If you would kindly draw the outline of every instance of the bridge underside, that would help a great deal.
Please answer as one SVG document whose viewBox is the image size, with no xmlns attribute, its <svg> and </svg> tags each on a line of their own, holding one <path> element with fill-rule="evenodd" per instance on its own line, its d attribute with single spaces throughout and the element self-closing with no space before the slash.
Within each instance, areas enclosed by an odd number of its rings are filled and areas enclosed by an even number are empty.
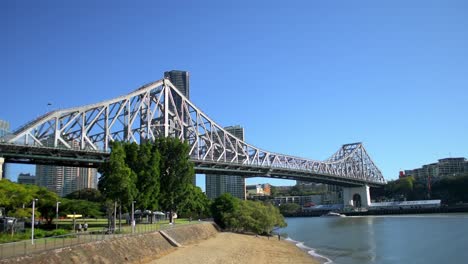
<svg viewBox="0 0 468 264">
<path fill-rule="evenodd" d="M 86 167 L 97 168 L 107 160 L 109 156 L 109 153 L 103 152 L 94 152 L 71 149 L 62 149 L 43 147 L 7 144 L 0 143 L 0 153 L 6 163 L 33 164 L 78 167 Z"/>
<path fill-rule="evenodd" d="M 195 172 L 198 174 L 208 174 L 231 175 L 243 176 L 247 178 L 254 177 L 279 178 L 280 179 L 296 180 L 335 185 L 345 187 L 357 187 L 365 185 L 376 187 L 383 186 L 383 184 L 371 184 L 363 180 L 357 179 L 342 178 L 337 176 L 331 175 L 318 174 L 308 171 L 277 168 L 266 168 L 261 166 L 257 166 L 227 163 L 223 164 L 218 162 L 212 162 L 193 160 L 195 164 Z"/>
<path fill-rule="evenodd" d="M 198 174 L 207 174 L 234 175 L 246 177 L 262 177 L 306 181 L 336 185 L 346 187 L 354 187 L 368 185 L 374 187 L 381 186 L 378 184 L 370 184 L 361 179 L 342 178 L 334 175 L 318 174 L 303 170 L 295 170 L 276 167 L 270 167 L 250 165 L 245 165 L 237 163 L 223 163 L 211 161 L 202 161 L 195 159 L 191 159 L 195 166 L 195 172 Z M 0 151 L 6 163 L 34 164 L 77 167 L 84 167 L 99 168 L 109 157 L 110 153 L 97 151 L 93 152 L 71 149 L 59 149 L 55 148 L 8 144 L 0 143 Z"/>
</svg>

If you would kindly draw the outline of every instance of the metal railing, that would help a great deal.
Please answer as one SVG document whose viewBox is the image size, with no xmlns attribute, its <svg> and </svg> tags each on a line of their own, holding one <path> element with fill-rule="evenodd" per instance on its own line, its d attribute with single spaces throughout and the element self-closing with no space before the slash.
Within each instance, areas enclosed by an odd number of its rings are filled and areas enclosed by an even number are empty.
<svg viewBox="0 0 468 264">
<path fill-rule="evenodd" d="M 49 237 L 34 239 L 34 244 L 29 240 L 0 244 L 0 259 L 4 259 L 32 254 L 62 248 L 79 245 L 81 244 L 118 238 L 131 236 L 179 227 L 191 224 L 197 224 L 202 222 L 194 221 L 190 223 L 184 223 L 172 225 L 166 224 L 140 224 L 135 226 L 135 231 L 133 234 L 130 226 L 123 227 L 120 231 L 116 228 L 116 232 L 112 232 L 112 230 L 104 229 L 98 231 L 78 232 L 64 235 Z"/>
</svg>

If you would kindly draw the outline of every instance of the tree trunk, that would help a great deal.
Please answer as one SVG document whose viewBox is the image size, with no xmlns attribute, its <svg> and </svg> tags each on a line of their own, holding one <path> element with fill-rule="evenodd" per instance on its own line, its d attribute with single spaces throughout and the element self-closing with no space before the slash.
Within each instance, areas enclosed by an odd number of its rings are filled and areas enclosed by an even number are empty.
<svg viewBox="0 0 468 264">
<path fill-rule="evenodd" d="M 121 216 L 122 218 L 121 211 L 121 205 L 119 202 L 119 232 L 121 232 Z"/>
<path fill-rule="evenodd" d="M 114 201 L 114 207 L 113 222 L 113 228 L 112 233 L 114 233 L 116 228 L 116 221 L 117 207 L 117 203 L 118 202 Z"/>
</svg>

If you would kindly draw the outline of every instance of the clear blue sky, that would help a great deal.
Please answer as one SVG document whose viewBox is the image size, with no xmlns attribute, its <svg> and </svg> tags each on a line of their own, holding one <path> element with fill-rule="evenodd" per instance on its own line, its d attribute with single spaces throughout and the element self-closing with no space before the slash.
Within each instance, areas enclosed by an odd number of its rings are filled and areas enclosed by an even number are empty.
<svg viewBox="0 0 468 264">
<path fill-rule="evenodd" d="M 16 128 L 48 110 L 47 103 L 52 102 L 52 109 L 70 107 L 97 102 L 127 93 L 145 83 L 162 78 L 164 70 L 188 70 L 191 75 L 191 99 L 199 107 L 222 126 L 239 124 L 244 126 L 248 143 L 276 152 L 321 160 L 333 154 L 342 144 L 361 141 L 388 180 L 396 178 L 400 169 L 412 169 L 445 157 L 468 157 L 468 1 L 172 1 L 72 1 L 7 1 L 0 1 L 0 64 L 1 96 L 0 119 L 8 120 Z M 271 180 L 261 179 L 248 182 L 267 182 Z M 16 174 L 24 168 L 15 167 Z"/>
</svg>

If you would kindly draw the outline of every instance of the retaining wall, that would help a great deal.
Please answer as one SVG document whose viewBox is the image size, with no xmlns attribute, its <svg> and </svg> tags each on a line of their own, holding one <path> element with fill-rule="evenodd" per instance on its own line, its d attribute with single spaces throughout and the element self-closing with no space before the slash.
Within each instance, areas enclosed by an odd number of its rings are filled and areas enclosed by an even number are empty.
<svg viewBox="0 0 468 264">
<path fill-rule="evenodd" d="M 73 263 L 79 264 L 83 263 L 100 263 L 104 264 L 123 263 L 146 263 L 160 256 L 171 253 L 175 249 L 159 232 L 151 233 L 99 241 L 40 253 L 27 256 L 3 260 L 0 260 L 0 264 L 13 263 L 45 263 L 50 264 Z M 179 243 L 183 245 L 192 243 L 213 236 L 218 232 L 212 223 L 202 223 L 201 224 L 178 226 L 164 231 Z"/>
</svg>

